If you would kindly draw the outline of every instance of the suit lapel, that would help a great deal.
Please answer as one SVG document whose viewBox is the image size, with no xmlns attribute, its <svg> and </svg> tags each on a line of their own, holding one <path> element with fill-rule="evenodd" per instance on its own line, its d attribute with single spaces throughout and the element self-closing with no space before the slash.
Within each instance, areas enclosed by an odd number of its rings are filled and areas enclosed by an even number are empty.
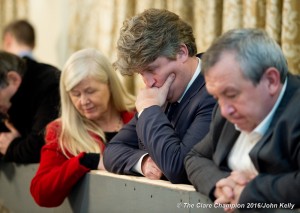
<svg viewBox="0 0 300 213">
<path fill-rule="evenodd" d="M 200 91 L 205 85 L 205 83 L 203 75 L 200 73 L 195 80 L 191 86 L 187 91 L 180 103 L 175 112 L 173 116 L 172 122 L 173 126 L 176 126 L 182 113 L 184 109 L 188 107 L 188 103 L 189 104 L 191 99 L 200 92 Z"/>
<path fill-rule="evenodd" d="M 213 158 L 217 165 L 221 166 L 222 167 L 227 167 L 227 162 L 228 156 L 237 139 L 240 134 L 240 132 L 236 130 L 234 125 L 231 123 L 227 121 L 226 121 L 224 125 L 224 127 L 221 134 L 220 134 L 217 145 L 216 151 Z"/>
</svg>

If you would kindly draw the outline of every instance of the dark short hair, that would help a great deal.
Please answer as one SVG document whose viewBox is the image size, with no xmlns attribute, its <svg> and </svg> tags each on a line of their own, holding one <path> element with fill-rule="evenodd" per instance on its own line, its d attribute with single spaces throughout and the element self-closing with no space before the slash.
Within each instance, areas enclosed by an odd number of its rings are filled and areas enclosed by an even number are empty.
<svg viewBox="0 0 300 213">
<path fill-rule="evenodd" d="M 6 88 L 4 87 L 8 86 L 7 73 L 10 71 L 15 71 L 22 77 L 23 77 L 26 69 L 26 64 L 24 60 L 16 55 L 4 51 L 0 51 L 0 88 Z"/>
<path fill-rule="evenodd" d="M 30 47 L 33 48 L 35 47 L 35 31 L 33 26 L 26 20 L 17 20 L 7 25 L 4 29 L 3 33 L 3 37 L 8 33 L 12 33 L 15 37 L 18 42 L 25 44 Z"/>
</svg>

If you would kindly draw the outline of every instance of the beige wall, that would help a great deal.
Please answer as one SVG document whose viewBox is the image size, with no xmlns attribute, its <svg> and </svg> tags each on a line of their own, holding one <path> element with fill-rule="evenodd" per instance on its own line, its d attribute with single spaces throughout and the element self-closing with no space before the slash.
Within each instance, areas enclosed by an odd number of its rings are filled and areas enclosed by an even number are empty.
<svg viewBox="0 0 300 213">
<path fill-rule="evenodd" d="M 69 10 L 68 0 L 29 0 L 29 19 L 35 27 L 37 36 L 37 44 L 34 53 L 37 59 L 40 61 L 54 65 L 61 69 L 66 59 L 66 51 L 67 37 Z"/>
</svg>

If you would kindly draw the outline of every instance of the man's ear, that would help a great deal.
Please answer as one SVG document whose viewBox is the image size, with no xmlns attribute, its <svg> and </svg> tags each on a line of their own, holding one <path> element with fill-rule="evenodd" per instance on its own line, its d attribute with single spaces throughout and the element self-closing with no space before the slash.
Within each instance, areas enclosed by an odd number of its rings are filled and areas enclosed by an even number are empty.
<svg viewBox="0 0 300 213">
<path fill-rule="evenodd" d="M 13 39 L 13 35 L 10 33 L 8 32 L 4 35 L 3 40 L 3 49 L 7 51 L 12 45 Z"/>
<path fill-rule="evenodd" d="M 9 71 L 7 74 L 7 78 L 10 85 L 14 86 L 16 89 L 16 91 L 19 87 L 22 81 L 22 78 L 20 74 L 15 71 Z"/>
<path fill-rule="evenodd" d="M 264 75 L 267 81 L 267 85 L 268 89 L 269 90 L 271 94 L 277 94 L 277 93 L 280 88 L 281 84 L 280 79 L 280 75 L 279 71 L 275 68 L 273 67 L 271 67 L 266 70 Z"/>
<path fill-rule="evenodd" d="M 189 55 L 189 52 L 187 46 L 185 44 L 181 44 L 180 47 L 179 52 L 177 54 L 178 59 L 184 62 L 188 59 Z"/>
</svg>

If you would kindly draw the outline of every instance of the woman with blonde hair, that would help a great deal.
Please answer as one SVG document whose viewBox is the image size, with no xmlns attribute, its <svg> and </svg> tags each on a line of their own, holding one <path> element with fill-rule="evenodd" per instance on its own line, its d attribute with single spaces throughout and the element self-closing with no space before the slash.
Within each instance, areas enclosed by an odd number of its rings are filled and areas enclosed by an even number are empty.
<svg viewBox="0 0 300 213">
<path fill-rule="evenodd" d="M 104 169 L 102 156 L 105 146 L 116 133 L 121 129 L 123 125 L 130 121 L 134 114 L 135 110 L 135 98 L 126 91 L 108 59 L 100 52 L 94 49 L 89 48 L 75 52 L 67 61 L 61 74 L 60 85 L 61 107 L 61 114 L 60 118 L 48 124 L 45 137 L 46 145 L 42 148 L 40 165 L 36 174 L 32 180 L 30 190 L 33 197 L 38 205 L 48 207 L 52 207 L 59 206 L 69 194 L 73 186 L 89 171 L 95 169 Z"/>
</svg>

